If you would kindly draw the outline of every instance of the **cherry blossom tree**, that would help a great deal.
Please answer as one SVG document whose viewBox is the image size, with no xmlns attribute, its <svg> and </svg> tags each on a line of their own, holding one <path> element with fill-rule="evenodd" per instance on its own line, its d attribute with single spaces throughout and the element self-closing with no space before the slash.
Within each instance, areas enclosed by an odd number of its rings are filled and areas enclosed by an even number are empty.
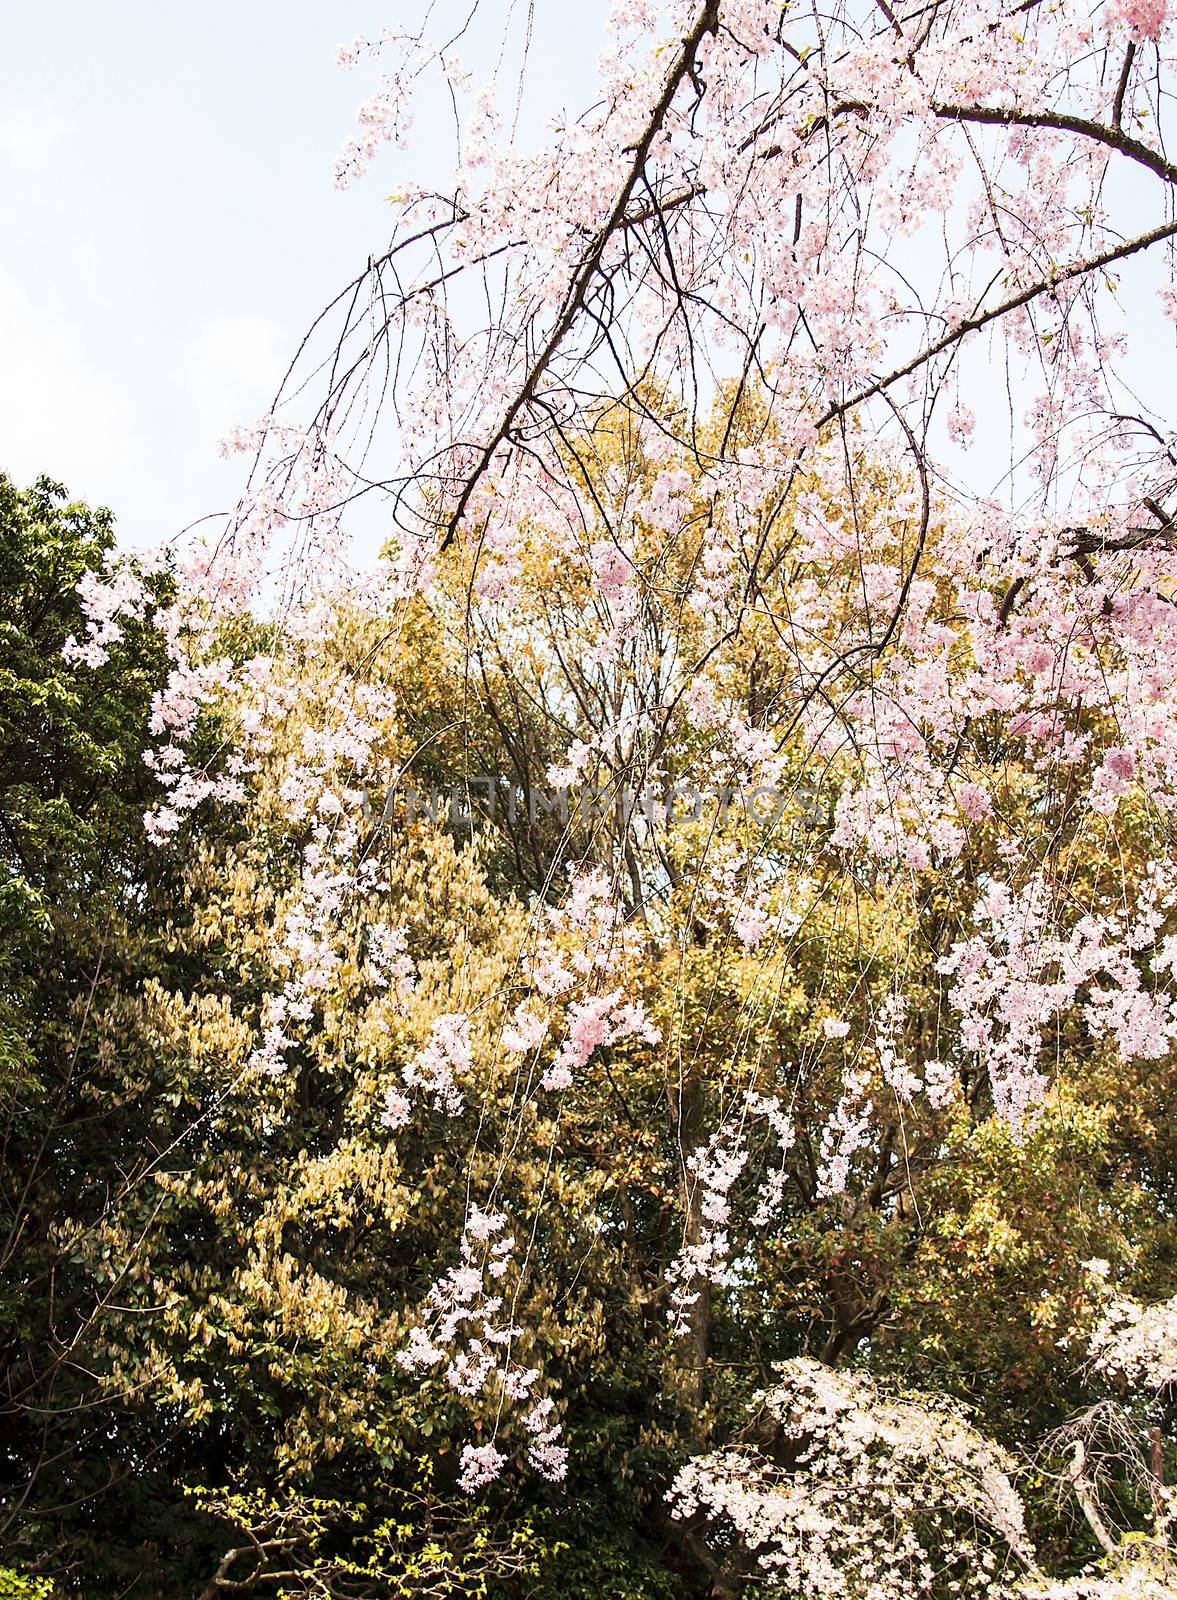
<svg viewBox="0 0 1177 1600">
<path fill-rule="evenodd" d="M 881 1389 L 865 1372 L 835 1371 L 804 1358 L 780 1366 L 775 1386 L 754 1398 L 751 1417 L 725 1448 L 692 1459 L 675 1479 L 669 1499 L 692 1541 L 701 1541 L 719 1593 L 734 1592 L 749 1573 L 790 1594 L 822 1593 L 864 1600 L 955 1594 L 1042 1600 L 1166 1600 L 1177 1591 L 1177 1567 L 1170 1537 L 1175 1497 L 1145 1457 L 1124 1406 L 1104 1400 L 1071 1420 L 1043 1442 L 1035 1465 L 1041 1473 L 1050 1457 L 1067 1459 L 1055 1476 L 1061 1496 L 1076 1501 L 1104 1556 L 1073 1579 L 1053 1579 L 1043 1572 L 1028 1532 L 1016 1460 L 985 1437 L 962 1407 L 940 1396 Z M 1089 1341 L 1089 1357 L 1097 1372 L 1122 1378 L 1145 1404 L 1172 1383 L 1173 1303 L 1145 1307 L 1119 1296 L 1112 1299 Z M 1139 1493 L 1153 1514 L 1148 1533 L 1113 1531 L 1110 1508 L 1116 1482 Z"/>
<path fill-rule="evenodd" d="M 680 1245 L 663 1278 L 666 1324 L 682 1342 L 681 1391 L 703 1416 L 712 1294 L 735 1281 L 791 1186 L 816 1202 L 903 1220 L 916 1173 L 943 1148 L 947 1120 L 996 1114 L 1021 1138 L 1078 1055 L 1159 1064 L 1177 1036 L 1177 892 L 1169 843 L 1177 780 L 1177 631 L 1173 626 L 1177 468 L 1172 424 L 1150 404 L 1148 354 L 1173 346 L 1176 165 L 1166 155 L 1172 58 L 1164 1 L 789 5 L 763 0 L 627 1 L 611 12 L 595 104 L 533 147 L 513 133 L 509 76 L 478 84 L 461 61 L 461 39 L 395 31 L 340 52 L 374 87 L 336 172 L 348 184 L 408 142 L 415 100 L 444 94 L 457 111 L 455 165 L 444 192 L 397 169 L 392 238 L 312 326 L 270 414 L 230 442 L 254 462 L 240 506 L 224 528 L 179 551 L 180 595 L 158 617 L 174 667 L 154 710 L 151 761 L 164 794 L 148 825 L 165 842 L 207 801 L 241 802 L 293 705 L 282 661 L 326 640 L 341 606 L 360 613 L 389 663 L 429 606 L 464 664 L 454 740 L 433 726 L 389 774 L 372 760 L 385 725 L 412 723 L 395 678 L 340 690 L 281 782 L 277 824 L 300 842 L 300 882 L 274 914 L 283 978 L 268 996 L 251 1072 L 282 1075 L 340 963 L 340 931 L 363 905 L 373 970 L 392 997 L 412 986 L 413 945 L 380 909 L 379 837 L 441 749 L 461 787 L 505 779 L 525 797 L 503 828 L 531 903 L 511 1005 L 492 1042 L 468 1010 L 446 1009 L 384 1087 L 383 1126 L 393 1142 L 426 1116 L 462 1114 L 478 1051 L 503 1048 L 519 1063 L 512 1107 L 553 1106 L 607 1070 L 615 1045 L 660 1051 L 680 1178 Z M 436 1276 L 399 1358 L 408 1371 L 444 1370 L 463 1397 L 494 1380 L 532 1438 L 532 1465 L 559 1480 L 565 1447 L 511 1351 L 523 1336 L 494 1285 L 532 1218 L 508 1218 L 489 1195 L 472 1196 L 455 1265 Z M 122 568 L 86 591 L 89 631 L 67 653 L 94 666 L 147 601 L 142 581 Z M 687 991 L 717 950 L 739 956 L 734 1029 L 697 1030 Z M 886 1286 L 845 1295 L 819 1352 L 832 1365 L 852 1353 L 887 1315 Z M 347 520 L 376 502 L 386 523 L 387 551 L 373 573 L 349 568 Z M 592 780 L 595 810 L 544 832 L 530 799 Z M 190 736 L 211 704 L 235 734 L 213 763 L 190 760 Z M 461 1482 L 473 1494 L 503 1469 L 496 1443 L 463 1441 Z M 817 973 L 796 952 L 821 919 L 844 955 Z M 798 988 L 795 1060 L 763 1045 Z M 270 619 L 266 652 L 239 647 L 237 620 L 252 607 Z M 674 823 L 673 800 L 690 791 L 690 826 Z"/>
<path fill-rule="evenodd" d="M 756 1413 L 737 1444 L 689 1463 L 678 1475 L 670 1497 L 679 1515 L 705 1527 L 719 1554 L 717 1573 L 734 1585 L 742 1552 L 772 1586 L 795 1594 L 816 1593 L 876 1600 L 963 1591 L 971 1595 L 1009 1594 L 1020 1573 L 1037 1565 L 1026 1531 L 1024 1508 L 1010 1476 L 1014 1462 L 979 1433 L 959 1408 L 930 1396 L 881 1394 L 865 1375 L 834 1372 L 811 1359 L 782 1366 L 776 1386 L 758 1398 Z"/>
</svg>

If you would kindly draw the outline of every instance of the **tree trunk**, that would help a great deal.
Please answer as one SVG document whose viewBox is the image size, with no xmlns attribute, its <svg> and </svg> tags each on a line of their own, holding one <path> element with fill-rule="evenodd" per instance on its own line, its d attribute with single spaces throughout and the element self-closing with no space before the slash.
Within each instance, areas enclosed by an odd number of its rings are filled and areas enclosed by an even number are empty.
<svg viewBox="0 0 1177 1600">
<path fill-rule="evenodd" d="M 676 1342 L 674 1384 L 691 1410 L 693 1436 L 700 1443 L 708 1432 L 704 1411 L 707 1387 L 706 1380 L 712 1310 L 712 1284 L 704 1277 L 691 1285 L 696 1297 L 685 1314 L 686 1328 Z M 705 1145 L 705 1096 L 702 1074 L 693 1070 L 681 1086 L 675 1107 L 678 1141 L 682 1164 L 681 1180 L 684 1215 L 684 1244 L 689 1249 L 700 1243 L 705 1236 L 706 1224 L 702 1212 L 704 1188 L 686 1168 L 686 1158 Z"/>
</svg>

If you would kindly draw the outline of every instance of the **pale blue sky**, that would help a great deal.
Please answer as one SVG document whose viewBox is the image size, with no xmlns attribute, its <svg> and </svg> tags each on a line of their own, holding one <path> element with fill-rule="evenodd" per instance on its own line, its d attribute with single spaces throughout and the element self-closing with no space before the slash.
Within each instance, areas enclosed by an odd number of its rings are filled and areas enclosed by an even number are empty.
<svg viewBox="0 0 1177 1600">
<path fill-rule="evenodd" d="M 60 478 L 78 495 L 110 504 L 129 543 L 151 544 L 234 499 L 241 467 L 219 461 L 214 445 L 230 426 L 263 410 L 307 321 L 387 238 L 386 194 L 405 158 L 388 149 L 365 182 L 343 193 L 332 187 L 332 164 L 375 80 L 375 67 L 344 73 L 335 66 L 336 45 L 359 34 L 408 25 L 420 8 L 398 0 L 207 0 L 198 7 L 163 0 L 47 0 L 39 5 L 0 5 L 0 467 L 24 482 L 42 470 Z M 604 4 L 555 5 L 541 1 L 528 85 L 529 106 L 545 114 L 590 98 Z M 449 158 L 427 117 L 419 123 L 428 158 L 436 151 L 442 178 Z M 470 41 L 471 63 L 482 75 L 491 66 L 485 41 Z"/>
</svg>

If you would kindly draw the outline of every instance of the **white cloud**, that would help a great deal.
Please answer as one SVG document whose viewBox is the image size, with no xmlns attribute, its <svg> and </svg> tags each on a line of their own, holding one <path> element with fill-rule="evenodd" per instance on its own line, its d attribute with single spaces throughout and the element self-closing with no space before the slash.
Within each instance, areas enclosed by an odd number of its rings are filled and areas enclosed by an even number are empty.
<svg viewBox="0 0 1177 1600">
<path fill-rule="evenodd" d="M 190 405 L 198 449 L 212 449 L 235 425 L 251 423 L 269 407 L 290 355 L 285 334 L 278 323 L 262 316 L 211 318 L 182 348 L 177 373 Z"/>
<path fill-rule="evenodd" d="M 65 140 L 69 124 L 61 111 L 49 101 L 31 101 L 0 108 L 0 165 L 21 173 L 37 173 L 50 166 Z"/>
<path fill-rule="evenodd" d="M 0 467 L 19 482 L 29 482 L 41 472 L 66 483 L 72 494 L 111 505 L 135 543 L 152 536 L 138 525 L 150 517 L 153 476 L 138 421 L 138 408 L 130 389 L 101 370 L 86 353 L 86 330 L 57 299 L 38 297 L 0 265 L 0 349 L 3 365 L 0 399 Z"/>
<path fill-rule="evenodd" d="M 29 274 L 0 263 L 0 468 L 22 484 L 43 473 L 65 483 L 72 494 L 113 508 L 122 542 L 138 548 L 173 538 L 185 522 L 232 503 L 239 487 L 240 463 L 219 461 L 214 445 L 237 423 L 250 422 L 268 406 L 288 355 L 282 330 L 268 318 L 211 317 L 162 370 L 148 363 L 119 362 L 112 370 L 98 357 L 91 334 L 94 306 L 75 305 L 50 289 L 30 286 Z"/>
</svg>

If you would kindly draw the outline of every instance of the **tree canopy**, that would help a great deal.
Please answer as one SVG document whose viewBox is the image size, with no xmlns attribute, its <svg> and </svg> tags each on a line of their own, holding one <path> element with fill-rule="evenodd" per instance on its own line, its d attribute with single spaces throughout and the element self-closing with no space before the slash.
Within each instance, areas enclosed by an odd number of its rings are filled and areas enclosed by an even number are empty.
<svg viewBox="0 0 1177 1600">
<path fill-rule="evenodd" d="M 1177 443 L 1146 356 L 1172 338 L 1171 30 L 1163 0 L 1001 5 L 626 0 L 612 9 L 596 105 L 528 144 L 518 132 L 529 35 L 510 7 L 477 6 L 449 39 L 405 31 L 344 47 L 341 64 L 383 74 L 337 171 L 345 183 L 408 135 L 415 100 L 440 92 L 455 112 L 455 168 L 446 193 L 400 173 L 390 242 L 313 324 L 269 413 L 229 442 L 253 462 L 232 516 L 152 559 L 114 554 L 108 517 L 0 481 L 5 553 L 2 1054 L 6 1107 L 6 1537 L 16 1592 L 192 1595 L 755 1597 L 1097 1600 L 1173 1596 L 1174 1188 L 1177 724 Z M 373 567 L 356 571 L 346 538 L 356 502 L 377 508 L 387 542 Z M 458 57 L 490 28 L 500 68 L 480 84 Z"/>
</svg>

